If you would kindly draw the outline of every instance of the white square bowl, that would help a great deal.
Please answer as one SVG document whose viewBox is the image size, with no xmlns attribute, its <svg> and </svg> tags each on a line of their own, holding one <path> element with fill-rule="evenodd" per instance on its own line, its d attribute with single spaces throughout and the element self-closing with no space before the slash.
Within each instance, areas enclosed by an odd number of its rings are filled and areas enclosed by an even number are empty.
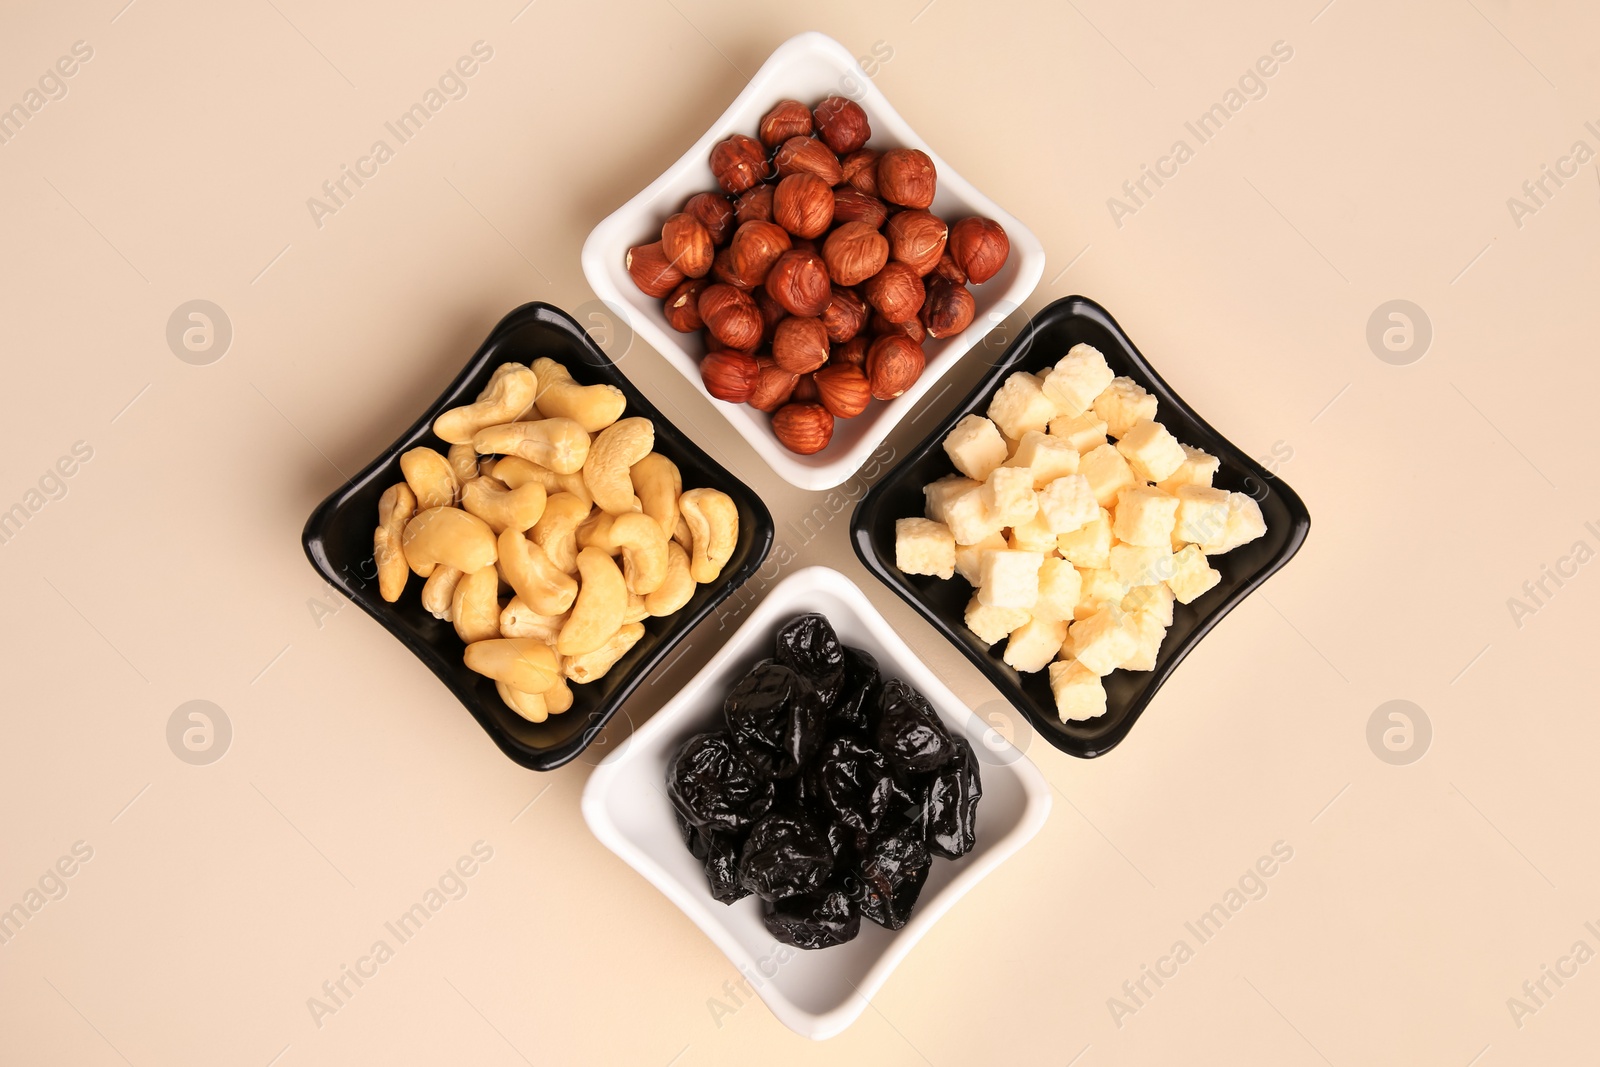
<svg viewBox="0 0 1600 1067">
<path fill-rule="evenodd" d="M 783 1023 L 803 1035 L 818 1040 L 834 1036 L 854 1021 L 910 949 L 964 894 L 1038 833 L 1051 807 L 1050 787 L 1028 757 L 987 728 L 908 648 L 855 584 L 839 572 L 821 566 L 799 570 L 775 587 L 699 673 L 592 774 L 581 802 L 586 822 L 598 839 L 658 888 L 719 946 Z M 897 932 L 863 919 L 858 937 L 843 945 L 808 952 L 779 944 L 765 928 L 754 896 L 726 906 L 712 898 L 702 866 L 688 851 L 664 788 L 671 755 L 689 736 L 721 726 L 723 695 L 757 661 L 771 655 L 776 630 L 792 617 L 809 612 L 824 613 L 845 643 L 873 653 L 885 677 L 899 677 L 925 696 L 953 732 L 970 740 L 979 759 L 983 794 L 978 806 L 975 849 L 956 861 L 936 857 L 910 920 Z"/>
<path fill-rule="evenodd" d="M 713 145 L 735 132 L 755 137 L 761 117 L 779 100 L 792 97 L 812 106 L 828 95 L 850 96 L 867 112 L 873 132 L 869 145 L 880 151 L 900 146 L 921 149 L 934 161 L 938 180 L 932 212 L 949 220 L 977 214 L 999 221 L 1009 237 L 1012 252 L 1000 274 L 972 289 L 976 304 L 973 324 L 958 336 L 925 343 L 926 370 L 910 390 L 891 402 L 874 402 L 860 417 L 838 420 L 830 447 L 810 457 L 789 452 L 772 435 L 769 416 L 748 406 L 712 401 L 780 476 L 802 489 L 821 490 L 841 484 L 855 473 L 895 426 L 983 335 L 1016 310 L 1040 282 L 1045 253 L 1034 233 L 959 175 L 907 125 L 843 45 L 823 34 L 809 31 L 785 42 L 771 56 L 712 127 L 655 181 L 596 226 L 582 248 L 582 267 L 587 280 L 602 301 L 623 313 L 630 326 L 703 391 L 699 362 L 703 352 L 699 334 L 681 334 L 667 325 L 660 300 L 640 293 L 623 266 L 628 248 L 658 239 L 662 223 L 697 192 L 719 190 L 708 161 Z M 971 135 L 981 140 L 986 132 L 974 129 Z"/>
</svg>

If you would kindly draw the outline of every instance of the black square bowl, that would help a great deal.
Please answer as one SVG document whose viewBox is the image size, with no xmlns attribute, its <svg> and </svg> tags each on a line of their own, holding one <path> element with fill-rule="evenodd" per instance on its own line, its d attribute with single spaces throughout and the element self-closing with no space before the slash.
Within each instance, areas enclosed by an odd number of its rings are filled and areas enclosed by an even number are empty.
<svg viewBox="0 0 1600 1067">
<path fill-rule="evenodd" d="M 1158 376 L 1110 314 L 1093 301 L 1075 295 L 1051 303 L 1033 318 L 974 389 L 925 440 L 872 488 L 853 513 L 851 532 L 856 553 L 874 575 L 911 605 L 971 660 L 1026 718 L 1035 731 L 1064 752 L 1087 759 L 1106 753 L 1124 738 L 1169 675 L 1210 629 L 1299 550 L 1311 526 L 1308 511 L 1297 495 L 1204 421 Z M 1045 671 L 1021 674 L 1002 661 L 1003 644 L 989 648 L 964 625 L 964 609 L 974 590 L 959 575 L 949 580 L 904 574 L 895 567 L 895 519 L 924 515 L 923 485 L 955 471 L 941 444 L 956 422 L 969 413 L 983 414 L 1005 376 L 1020 370 L 1037 372 L 1053 365 L 1080 341 L 1099 348 L 1116 374 L 1131 378 L 1159 399 L 1158 419 L 1181 441 L 1220 458 L 1215 487 L 1247 493 L 1258 501 L 1268 528 L 1264 537 L 1209 560 L 1222 576 L 1219 584 L 1191 605 L 1174 604 L 1174 618 L 1152 672 L 1117 671 L 1106 678 L 1108 712 L 1095 720 L 1060 722 Z"/>
<path fill-rule="evenodd" d="M 301 539 L 314 569 L 387 629 L 432 670 L 511 759 L 534 770 L 553 770 L 582 752 L 649 672 L 703 619 L 758 569 L 772 545 L 775 524 L 758 495 L 705 453 L 651 404 L 568 314 L 543 302 L 520 306 L 501 320 L 458 376 L 411 427 L 355 477 L 323 501 L 310 516 Z M 379 496 L 390 486 L 403 480 L 398 457 L 412 447 L 427 446 L 444 452 L 449 446 L 431 432 L 434 420 L 443 410 L 474 401 L 498 365 L 510 361 L 527 364 L 542 356 L 563 363 L 578 382 L 614 384 L 627 396 L 626 415 L 648 417 L 655 425 L 656 451 L 678 464 L 685 488 L 708 487 L 725 491 L 739 507 L 739 535 L 735 550 L 718 581 L 698 587 L 687 605 L 672 616 L 644 620 L 645 635 L 602 679 L 573 687 L 573 708 L 539 723 L 528 722 L 503 705 L 491 680 L 468 669 L 463 662 L 464 646 L 451 623 L 437 620 L 420 605 L 421 579 L 412 573 L 403 596 L 392 605 L 379 596 L 372 555 Z"/>
</svg>

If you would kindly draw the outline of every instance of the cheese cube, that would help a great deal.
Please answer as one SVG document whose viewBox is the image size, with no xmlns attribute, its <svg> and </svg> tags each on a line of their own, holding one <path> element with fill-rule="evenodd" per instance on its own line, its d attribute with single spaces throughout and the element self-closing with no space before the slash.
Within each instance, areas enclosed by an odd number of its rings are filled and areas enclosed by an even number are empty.
<svg viewBox="0 0 1600 1067">
<path fill-rule="evenodd" d="M 992 607 L 983 604 L 975 594 L 966 607 L 964 620 L 969 629 L 987 645 L 991 646 L 1006 638 L 1015 630 L 1026 623 L 1030 617 L 1027 610 Z"/>
<path fill-rule="evenodd" d="M 1067 636 L 1068 626 L 1066 622 L 1044 620 L 1033 618 L 1011 633 L 1002 658 L 1005 663 L 1020 672 L 1028 673 L 1042 670 L 1057 657 Z"/>
<path fill-rule="evenodd" d="M 955 542 L 948 527 L 941 523 L 922 518 L 899 518 L 895 525 L 895 552 L 897 568 L 905 574 L 929 575 L 947 579 L 953 576 L 955 567 Z"/>
<path fill-rule="evenodd" d="M 1219 572 L 1210 567 L 1202 551 L 1197 546 L 1189 545 L 1173 556 L 1173 575 L 1166 581 L 1178 602 L 1189 604 L 1218 584 L 1221 577 Z"/>
<path fill-rule="evenodd" d="M 1174 536 L 1187 543 L 1203 544 L 1217 540 L 1226 530 L 1230 506 L 1229 492 L 1204 486 L 1191 484 L 1177 487 L 1176 496 L 1178 503 Z"/>
<path fill-rule="evenodd" d="M 1132 587 L 1121 603 L 1122 610 L 1129 612 L 1143 612 L 1159 619 L 1164 627 L 1172 626 L 1175 596 L 1167 584 L 1163 582 Z"/>
<path fill-rule="evenodd" d="M 1003 465 L 1028 468 L 1033 476 L 1033 488 L 1041 489 L 1057 478 L 1076 473 L 1079 463 L 1079 452 L 1066 441 L 1037 431 L 1028 431 L 1023 436 L 1012 456 Z"/>
<path fill-rule="evenodd" d="M 966 545 L 975 544 L 991 534 L 998 533 L 1003 526 L 991 513 L 984 503 L 982 496 L 982 485 L 980 483 L 960 492 L 944 505 L 945 520 L 957 544 Z"/>
<path fill-rule="evenodd" d="M 1031 610 L 1033 616 L 1036 620 L 1069 622 L 1075 618 L 1075 610 L 1081 594 L 1081 576 L 1071 563 L 1058 557 L 1050 556 L 1045 558 L 1039 572 L 1038 597 Z"/>
<path fill-rule="evenodd" d="M 974 414 L 969 414 L 957 422 L 945 439 L 943 446 L 956 468 L 967 477 L 981 481 L 1007 458 L 1007 446 L 994 422 Z"/>
<path fill-rule="evenodd" d="M 1129 586 L 1118 578 L 1111 569 L 1084 569 L 1080 572 L 1080 592 L 1078 601 L 1074 608 L 1074 617 L 1080 619 L 1088 617 L 1106 607 L 1119 607 L 1129 592 Z"/>
<path fill-rule="evenodd" d="M 1033 487 L 1032 471 L 1025 467 L 998 466 L 992 470 L 983 484 L 982 493 L 983 502 L 993 519 L 1003 527 L 1012 527 L 1028 522 L 1037 514 L 1038 504 Z"/>
<path fill-rule="evenodd" d="M 1094 401 L 1093 408 L 1095 414 L 1107 423 L 1109 435 L 1120 438 L 1140 420 L 1155 418 L 1158 401 L 1130 378 L 1119 377 L 1114 379 Z"/>
<path fill-rule="evenodd" d="M 925 506 L 925 517 L 934 521 L 948 524 L 947 508 L 950 502 L 968 489 L 976 488 L 982 483 L 959 474 L 952 474 L 924 486 Z"/>
<path fill-rule="evenodd" d="M 1136 650 L 1136 643 L 1125 613 L 1117 606 L 1107 606 L 1095 613 L 1070 625 L 1068 642 L 1073 658 L 1091 672 L 1102 677 L 1112 672 Z"/>
<path fill-rule="evenodd" d="M 1073 346 L 1068 352 L 1043 378 L 1043 390 L 1065 415 L 1078 415 L 1090 408 L 1096 399 L 1113 380 L 1114 375 L 1101 352 L 1088 344 L 1080 343 Z"/>
<path fill-rule="evenodd" d="M 1122 669 L 1137 671 L 1149 671 L 1154 669 L 1159 650 L 1166 633 L 1166 626 L 1154 615 L 1142 612 L 1132 612 L 1125 615 L 1127 627 L 1133 638 L 1134 650 L 1119 664 Z"/>
<path fill-rule="evenodd" d="M 1077 530 L 1056 537 L 1056 547 L 1062 556 L 1079 568 L 1104 568 L 1109 566 L 1109 553 L 1111 546 L 1111 516 L 1102 506 L 1096 519 Z"/>
<path fill-rule="evenodd" d="M 977 596 L 985 606 L 1030 610 L 1038 597 L 1038 573 L 1044 558 L 1043 553 L 1007 549 L 1003 550 L 985 550 L 980 557 L 980 584 Z"/>
<path fill-rule="evenodd" d="M 1059 416 L 1050 422 L 1048 432 L 1051 436 L 1060 438 L 1069 444 L 1081 454 L 1106 443 L 1107 424 L 1091 412 L 1073 416 Z"/>
<path fill-rule="evenodd" d="M 991 401 L 987 413 L 1001 433 L 1017 442 L 1029 431 L 1044 431 L 1051 419 L 1061 414 L 1053 400 L 1046 396 L 1038 378 L 1026 372 L 1017 372 L 1009 375 Z"/>
<path fill-rule="evenodd" d="M 1168 478 L 1158 480 L 1159 487 L 1168 492 L 1175 492 L 1178 486 L 1188 484 L 1211 486 L 1214 475 L 1221 465 L 1219 459 L 1191 446 L 1182 445 L 1186 459 Z"/>
<path fill-rule="evenodd" d="M 1101 509 L 1087 479 L 1083 475 L 1073 474 L 1056 479 L 1037 494 L 1039 513 L 1051 533 L 1056 535 L 1073 532 L 1094 521 L 1101 514 Z"/>
<path fill-rule="evenodd" d="M 1007 547 L 1053 555 L 1057 547 L 1056 536 L 1041 512 L 1027 522 L 1011 528 L 1007 541 Z"/>
<path fill-rule="evenodd" d="M 1003 549 L 1008 547 L 1006 539 L 998 532 L 993 532 L 972 545 L 957 544 L 955 551 L 955 570 L 975 588 L 981 583 L 980 568 L 982 551 L 993 549 Z"/>
<path fill-rule="evenodd" d="M 1138 478 L 1148 482 L 1158 482 L 1172 475 L 1183 463 L 1187 457 L 1182 445 L 1161 423 L 1149 420 L 1139 420 L 1118 440 L 1116 448 L 1128 460 Z"/>
<path fill-rule="evenodd" d="M 1130 545 L 1157 546 L 1169 550 L 1180 500 L 1154 487 L 1137 487 L 1124 490 L 1118 495 L 1112 530 L 1114 536 Z"/>
<path fill-rule="evenodd" d="M 1103 715 L 1107 710 L 1107 697 L 1100 677 L 1075 660 L 1060 660 L 1049 665 L 1049 682 L 1061 722 L 1090 719 Z"/>
<path fill-rule="evenodd" d="M 1083 455 L 1080 461 L 1079 474 L 1088 479 L 1091 489 L 1101 507 L 1111 507 L 1121 489 L 1134 487 L 1139 484 L 1126 460 L 1113 445 L 1104 444 Z"/>
<path fill-rule="evenodd" d="M 1167 545 L 1153 546 L 1137 546 L 1129 544 L 1114 544 L 1110 551 L 1110 570 L 1129 588 L 1166 581 L 1173 573 L 1173 554 Z"/>
<path fill-rule="evenodd" d="M 1229 494 L 1229 509 L 1225 527 L 1220 536 L 1211 541 L 1202 543 L 1201 548 L 1207 556 L 1225 553 L 1264 535 L 1266 527 L 1259 505 L 1256 500 L 1246 494 L 1235 492 Z"/>
</svg>

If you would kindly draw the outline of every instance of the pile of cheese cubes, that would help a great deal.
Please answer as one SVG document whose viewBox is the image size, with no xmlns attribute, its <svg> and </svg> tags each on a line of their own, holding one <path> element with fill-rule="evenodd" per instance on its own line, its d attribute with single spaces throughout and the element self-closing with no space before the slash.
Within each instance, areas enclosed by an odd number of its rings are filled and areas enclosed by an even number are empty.
<svg viewBox="0 0 1600 1067">
<path fill-rule="evenodd" d="M 952 578 L 957 572 L 977 590 L 965 610 L 966 625 L 989 646 L 1006 639 L 1003 661 L 1020 672 L 1047 669 L 1061 720 L 1092 719 L 1108 710 L 1102 678 L 1117 669 L 1152 670 L 1177 600 L 1187 605 L 1217 585 L 1221 577 L 1206 559 L 1263 536 L 1266 525 L 1254 498 L 1210 487 L 1219 459 L 1180 443 L 1157 419 L 1157 399 L 1129 378 L 1114 376 L 1102 353 L 1082 343 L 1044 373 L 1013 372 L 995 393 L 986 416 L 967 415 L 955 425 L 943 445 L 958 472 L 925 486 L 926 516 L 896 521 L 896 565 L 903 573 Z"/>
</svg>

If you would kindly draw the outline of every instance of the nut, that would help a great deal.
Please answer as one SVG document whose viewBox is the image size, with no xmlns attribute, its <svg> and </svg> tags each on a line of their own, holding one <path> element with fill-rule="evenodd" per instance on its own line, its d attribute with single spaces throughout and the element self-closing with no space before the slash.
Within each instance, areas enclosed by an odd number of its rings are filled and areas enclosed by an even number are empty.
<svg viewBox="0 0 1600 1067">
<path fill-rule="evenodd" d="M 811 173 L 796 173 L 782 178 L 775 188 L 772 201 L 772 220 L 790 233 L 801 238 L 815 238 L 827 231 L 833 220 L 834 198 L 832 190 L 822 179 Z"/>
<path fill-rule="evenodd" d="M 969 280 L 966 273 L 952 257 L 947 247 L 946 251 L 941 257 L 933 272 L 936 276 L 965 286 Z"/>
<path fill-rule="evenodd" d="M 698 299 L 704 289 L 708 287 L 708 282 L 701 277 L 686 280 L 673 290 L 664 301 L 663 312 L 668 323 L 674 330 L 684 333 L 693 333 L 705 325 L 698 311 Z"/>
<path fill-rule="evenodd" d="M 736 220 L 740 224 L 751 221 L 760 221 L 769 222 L 773 221 L 773 207 L 774 185 L 762 184 L 748 190 L 740 195 L 734 206 Z"/>
<path fill-rule="evenodd" d="M 966 329 L 971 323 L 975 314 L 975 301 L 970 291 L 961 284 L 935 276 L 928 282 L 926 299 L 919 315 L 929 337 L 940 339 L 950 337 Z"/>
<path fill-rule="evenodd" d="M 478 429 L 515 420 L 522 416 L 535 401 L 539 385 L 535 373 L 527 367 L 514 364 L 506 364 L 494 372 L 488 385 L 473 404 L 452 408 L 441 414 L 434 422 L 434 434 L 452 444 L 468 444 Z M 505 367 L 513 368 L 502 373 Z"/>
<path fill-rule="evenodd" d="M 790 235 L 781 227 L 771 222 L 754 220 L 740 224 L 730 242 L 731 263 L 734 274 L 751 287 L 762 284 L 775 261 L 791 247 Z"/>
<path fill-rule="evenodd" d="M 797 249 L 792 249 L 780 255 L 766 276 L 765 287 L 768 293 L 793 316 L 818 317 L 829 303 L 832 291 L 828 273 L 822 257 L 814 252 Z M 920 305 L 921 287 L 918 279 L 918 305 Z"/>
<path fill-rule="evenodd" d="M 834 219 L 836 223 L 861 222 L 876 230 L 883 226 L 888 216 L 887 206 L 878 197 L 851 186 L 844 186 L 835 189 Z"/>
<path fill-rule="evenodd" d="M 707 287 L 700 295 L 698 310 L 708 330 L 724 346 L 746 351 L 754 349 L 760 342 L 762 323 L 761 316 L 752 298 L 747 294 L 731 286 L 718 283 Z"/>
<path fill-rule="evenodd" d="M 788 403 L 773 414 L 772 427 L 777 440 L 791 451 L 803 455 L 815 454 L 825 448 L 831 440 L 834 427 L 834 416 L 818 402 Z"/>
<path fill-rule="evenodd" d="M 665 579 L 668 568 L 668 536 L 656 520 L 640 512 L 630 512 L 614 517 L 608 533 L 608 548 L 621 553 L 623 574 L 629 596 L 643 597 L 657 590 Z"/>
<path fill-rule="evenodd" d="M 495 535 L 483 520 L 454 507 L 442 506 L 419 511 L 405 525 L 401 540 L 401 548 L 412 571 L 422 578 L 430 578 L 438 566 L 447 566 L 463 572 L 472 572 L 495 563 L 497 558 Z"/>
<path fill-rule="evenodd" d="M 915 317 L 925 299 L 925 290 L 921 278 L 913 268 L 901 262 L 891 261 L 876 274 L 863 283 L 862 291 L 867 302 L 886 320 L 892 323 L 899 323 Z"/>
<path fill-rule="evenodd" d="M 828 365 L 817 371 L 813 376 L 819 395 L 819 402 L 836 418 L 851 418 L 861 414 L 869 404 L 871 397 L 869 381 L 860 368 L 847 363 Z"/>
<path fill-rule="evenodd" d="M 716 399 L 736 404 L 749 402 L 760 378 L 760 369 L 754 357 L 746 353 L 737 351 L 715 351 L 707 354 L 702 360 L 700 366 L 704 385 L 708 393 Z"/>
<path fill-rule="evenodd" d="M 732 248 L 728 247 L 719 250 L 714 258 L 712 272 L 712 277 L 719 282 L 744 290 L 752 288 L 734 269 Z"/>
<path fill-rule="evenodd" d="M 858 191 L 873 197 L 879 196 L 876 175 L 876 167 L 879 157 L 879 152 L 868 148 L 863 148 L 849 154 L 841 162 L 841 166 L 844 182 Z"/>
<path fill-rule="evenodd" d="M 471 669 L 521 692 L 535 694 L 550 690 L 558 676 L 558 662 L 553 648 L 534 638 L 493 638 L 466 645 L 463 662 Z"/>
<path fill-rule="evenodd" d="M 563 365 L 546 358 L 538 358 L 530 366 L 540 381 L 535 403 L 544 417 L 564 417 L 578 422 L 584 431 L 594 433 L 610 425 L 621 416 L 626 406 L 626 397 L 616 386 L 600 383 L 580 386 Z"/>
<path fill-rule="evenodd" d="M 500 608 L 497 596 L 499 577 L 496 567 L 490 566 L 462 577 L 457 583 L 453 594 L 450 615 L 458 636 L 465 644 L 501 636 L 499 626 Z"/>
<path fill-rule="evenodd" d="M 583 548 L 578 554 L 579 590 L 569 616 L 559 632 L 555 649 L 561 656 L 577 656 L 596 650 L 621 628 L 628 601 L 628 592 L 622 571 L 609 553 L 601 548 Z M 662 545 L 663 567 L 665 549 Z"/>
<path fill-rule="evenodd" d="M 748 401 L 751 407 L 770 413 L 789 401 L 798 383 L 798 375 L 784 370 L 769 356 L 755 357 L 761 372 L 756 387 Z"/>
<path fill-rule="evenodd" d="M 409 576 L 409 567 L 402 549 L 403 532 L 416 510 L 416 498 L 405 481 L 388 487 L 379 499 L 379 524 L 374 533 L 374 559 L 378 576 L 380 594 L 386 602 L 395 603 L 402 594 Z"/>
<path fill-rule="evenodd" d="M 900 323 L 890 323 L 875 311 L 869 320 L 868 329 L 874 337 L 890 334 L 903 335 L 920 345 L 926 340 L 927 334 L 926 329 L 919 317 L 915 316 Z"/>
<path fill-rule="evenodd" d="M 751 293 L 761 313 L 763 321 L 763 329 L 762 338 L 763 342 L 770 342 L 774 334 L 776 326 L 788 314 L 780 304 L 763 288 L 755 288 Z"/>
<path fill-rule="evenodd" d="M 831 188 L 842 181 L 842 171 L 837 157 L 823 142 L 812 137 L 797 136 L 786 140 L 778 150 L 774 158 L 778 175 L 785 176 L 796 173 L 813 173 Z"/>
<path fill-rule="evenodd" d="M 891 241 L 869 223 L 861 221 L 846 221 L 837 226 L 824 243 L 823 256 L 830 276 L 834 283 L 841 286 L 856 286 L 881 271 L 891 253 Z"/>
<path fill-rule="evenodd" d="M 421 446 L 409 450 L 400 457 L 400 467 L 406 482 L 416 497 L 418 510 L 453 505 L 460 489 L 454 470 L 445 457 L 432 448 Z"/>
<path fill-rule="evenodd" d="M 624 624 L 599 648 L 589 653 L 563 658 L 562 671 L 566 678 L 579 684 L 592 682 L 604 676 L 638 642 L 645 632 L 643 625 L 637 622 Z M 545 700 L 552 713 L 562 710 L 555 701 L 565 687 L 559 679 Z M 565 699 L 567 708 L 571 706 L 570 690 Z"/>
<path fill-rule="evenodd" d="M 928 154 L 916 149 L 892 149 L 883 153 L 878 162 L 876 175 L 879 193 L 885 200 L 905 207 L 926 209 L 932 205 L 936 187 L 936 170 Z"/>
<path fill-rule="evenodd" d="M 662 250 L 671 263 L 687 277 L 696 278 L 704 276 L 711 268 L 715 249 L 710 233 L 694 216 L 681 212 L 668 217 L 662 228 Z"/>
<path fill-rule="evenodd" d="M 829 362 L 836 364 L 844 364 L 860 367 L 864 365 L 870 341 L 865 335 L 859 335 L 844 343 L 834 347 Z"/>
<path fill-rule="evenodd" d="M 730 237 L 735 224 L 734 210 L 725 196 L 709 192 L 702 192 L 690 198 L 684 206 L 684 212 L 693 216 L 707 228 L 715 245 L 723 245 Z"/>
<path fill-rule="evenodd" d="M 653 450 L 655 438 L 653 424 L 649 418 L 635 416 L 622 419 L 596 434 L 582 466 L 582 473 L 595 505 L 608 514 L 617 515 L 632 511 L 637 502 L 632 487 L 630 468 Z"/>
<path fill-rule="evenodd" d="M 654 297 L 664 297 L 684 279 L 684 273 L 674 265 L 664 251 L 662 242 L 657 241 L 649 244 L 629 248 L 625 258 L 625 268 L 638 288 L 647 295 Z"/>
<path fill-rule="evenodd" d="M 763 144 L 770 148 L 775 148 L 791 137 L 808 136 L 813 132 L 813 119 L 811 111 L 800 101 L 785 98 L 773 106 L 760 121 L 758 134 Z"/>
<path fill-rule="evenodd" d="M 680 510 L 691 536 L 689 555 L 691 574 L 695 581 L 703 584 L 716 580 L 732 555 L 738 541 L 739 517 L 737 506 L 727 494 L 715 489 L 698 488 L 686 491 L 680 498 Z"/>
<path fill-rule="evenodd" d="M 838 155 L 845 155 L 860 150 L 871 136 L 871 128 L 865 112 L 857 103 L 841 96 L 830 96 L 817 106 L 814 116 L 818 132 L 829 148 Z"/>
<path fill-rule="evenodd" d="M 585 486 L 583 495 L 570 492 L 557 492 L 547 498 L 545 512 L 533 529 L 532 540 L 545 554 L 549 562 L 558 570 L 568 575 L 576 573 L 576 529 L 590 514 L 592 507 Z M 567 608 L 561 608 L 541 614 L 558 614 Z"/>
<path fill-rule="evenodd" d="M 835 284 L 829 303 L 820 316 L 821 321 L 831 342 L 842 343 L 854 338 L 861 330 L 867 321 L 868 309 L 863 299 L 852 289 L 841 288 Z"/>
<path fill-rule="evenodd" d="M 891 259 L 908 264 L 920 275 L 927 275 L 936 268 L 945 250 L 949 229 L 943 220 L 925 210 L 912 209 L 898 213 L 889 219 L 885 231 L 889 242 Z"/>
<path fill-rule="evenodd" d="M 874 341 L 868 351 L 865 369 L 874 399 L 890 400 L 903 394 L 920 376 L 926 363 L 922 348 L 909 338 L 899 335 L 887 335 Z"/>
<path fill-rule="evenodd" d="M 769 167 L 765 148 L 756 140 L 740 134 L 733 134 L 713 147 L 710 157 L 710 166 L 717 181 L 726 192 L 733 194 L 741 193 L 768 177 Z"/>
<path fill-rule="evenodd" d="M 579 589 L 578 582 L 549 556 L 543 547 L 516 531 L 506 530 L 498 538 L 499 560 L 501 573 L 518 597 L 535 612 L 548 616 L 562 615 L 571 608 Z"/>
<path fill-rule="evenodd" d="M 772 346 L 772 357 L 779 367 L 796 374 L 807 374 L 824 365 L 829 357 L 829 340 L 823 323 L 818 318 L 787 317 L 778 324 Z"/>
<path fill-rule="evenodd" d="M 949 245 L 952 257 L 965 273 L 973 284 L 980 284 L 987 281 L 1000 271 L 1009 256 L 1009 240 L 1000 224 L 988 218 L 974 216 L 961 219 L 952 227 Z"/>
<path fill-rule="evenodd" d="M 546 504 L 547 495 L 543 483 L 531 482 L 510 490 L 503 482 L 491 476 L 481 476 L 468 481 L 463 487 L 461 495 L 461 508 L 484 520 L 497 535 L 508 528 L 521 532 L 531 529 L 542 515 Z"/>
<path fill-rule="evenodd" d="M 668 541 L 667 546 L 668 561 L 666 575 L 662 584 L 656 591 L 645 596 L 645 609 L 654 617 L 669 615 L 683 607 L 693 596 L 696 586 L 690 571 L 690 563 L 687 551 L 675 541 Z"/>
<path fill-rule="evenodd" d="M 589 432 L 575 418 L 553 417 L 537 421 L 512 423 L 482 429 L 473 437 L 473 445 L 480 453 L 518 456 L 560 474 L 571 474 L 581 469 L 589 451 L 590 441 Z M 463 570 L 477 569 L 463 566 Z"/>
<path fill-rule="evenodd" d="M 643 514 L 655 519 L 668 537 L 675 530 L 678 517 L 677 501 L 682 491 L 682 479 L 680 470 L 673 461 L 659 453 L 652 452 L 630 468 L 630 475 L 635 495 L 639 498 Z"/>
<path fill-rule="evenodd" d="M 800 375 L 794 391 L 790 399 L 792 403 L 814 403 L 819 401 L 820 394 L 813 374 Z"/>
</svg>

